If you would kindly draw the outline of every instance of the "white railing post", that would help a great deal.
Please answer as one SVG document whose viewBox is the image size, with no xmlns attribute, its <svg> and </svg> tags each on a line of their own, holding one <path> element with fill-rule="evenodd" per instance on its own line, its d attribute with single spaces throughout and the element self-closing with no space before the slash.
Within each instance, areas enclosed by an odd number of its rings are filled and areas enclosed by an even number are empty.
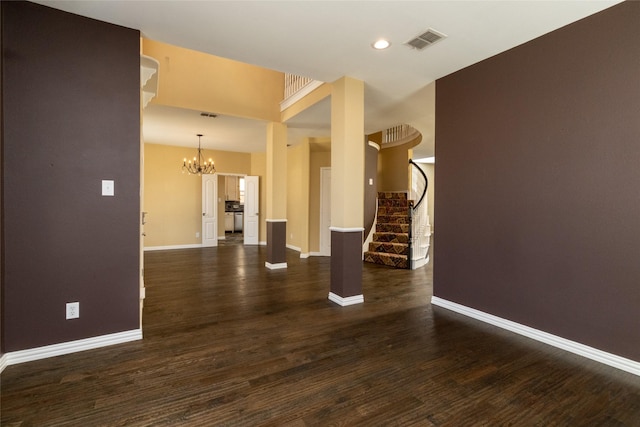
<svg viewBox="0 0 640 427">
<path fill-rule="evenodd" d="M 285 77 L 284 98 L 285 100 L 292 96 L 299 91 L 305 86 L 313 81 L 313 79 L 296 75 L 285 73 Z"/>
</svg>

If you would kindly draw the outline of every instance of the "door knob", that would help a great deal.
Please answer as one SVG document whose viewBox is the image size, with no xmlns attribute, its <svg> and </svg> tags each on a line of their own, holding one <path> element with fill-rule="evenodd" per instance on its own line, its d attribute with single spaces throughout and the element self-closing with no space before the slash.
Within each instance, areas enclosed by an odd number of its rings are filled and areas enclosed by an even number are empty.
<svg viewBox="0 0 640 427">
<path fill-rule="evenodd" d="M 202 216 L 205 216 L 206 214 L 207 213 L 202 213 Z"/>
</svg>

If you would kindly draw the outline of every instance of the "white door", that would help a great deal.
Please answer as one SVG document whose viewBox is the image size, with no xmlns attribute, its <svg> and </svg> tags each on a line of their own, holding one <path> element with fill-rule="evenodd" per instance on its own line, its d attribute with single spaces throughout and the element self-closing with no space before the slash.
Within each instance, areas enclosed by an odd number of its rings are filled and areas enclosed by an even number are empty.
<svg viewBox="0 0 640 427">
<path fill-rule="evenodd" d="M 321 175 L 320 191 L 321 195 L 320 206 L 320 254 L 324 256 L 331 256 L 331 233 L 330 229 L 331 223 L 331 168 L 324 167 L 320 169 Z"/>
<path fill-rule="evenodd" d="M 217 246 L 218 242 L 217 237 L 217 184 L 217 174 L 202 174 L 202 228 L 201 232 L 202 236 L 202 247 L 208 247 Z"/>
<path fill-rule="evenodd" d="M 246 176 L 245 179 L 244 228 L 244 245 L 259 245 L 259 176 Z"/>
</svg>

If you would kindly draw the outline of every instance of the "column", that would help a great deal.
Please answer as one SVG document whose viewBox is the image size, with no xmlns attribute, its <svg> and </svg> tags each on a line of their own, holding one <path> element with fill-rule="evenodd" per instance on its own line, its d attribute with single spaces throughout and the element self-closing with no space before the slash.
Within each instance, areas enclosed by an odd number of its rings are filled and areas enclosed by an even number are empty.
<svg viewBox="0 0 640 427">
<path fill-rule="evenodd" d="M 270 269 L 287 268 L 286 255 L 286 242 L 287 170 L 287 128 L 285 124 L 272 122 L 267 125 L 266 193 L 267 197 L 266 206 L 267 212 L 266 216 L 267 238 L 267 258 L 264 266 Z"/>
<path fill-rule="evenodd" d="M 364 82 L 352 78 L 344 77 L 332 84 L 331 113 L 331 139 L 332 143 L 331 158 L 331 282 L 329 299 L 342 306 L 361 303 L 365 300 L 362 291 L 362 255 L 364 210 L 364 177 L 365 155 L 364 130 Z"/>
</svg>

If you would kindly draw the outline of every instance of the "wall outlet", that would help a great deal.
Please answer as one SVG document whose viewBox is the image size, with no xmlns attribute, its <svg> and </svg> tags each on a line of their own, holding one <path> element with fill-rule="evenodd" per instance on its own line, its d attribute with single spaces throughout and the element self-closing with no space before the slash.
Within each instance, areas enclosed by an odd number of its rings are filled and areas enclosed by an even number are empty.
<svg viewBox="0 0 640 427">
<path fill-rule="evenodd" d="M 114 196 L 114 180 L 102 180 L 102 196 Z"/>
<path fill-rule="evenodd" d="M 66 319 L 72 319 L 79 318 L 79 302 L 72 302 L 66 304 Z"/>
</svg>

